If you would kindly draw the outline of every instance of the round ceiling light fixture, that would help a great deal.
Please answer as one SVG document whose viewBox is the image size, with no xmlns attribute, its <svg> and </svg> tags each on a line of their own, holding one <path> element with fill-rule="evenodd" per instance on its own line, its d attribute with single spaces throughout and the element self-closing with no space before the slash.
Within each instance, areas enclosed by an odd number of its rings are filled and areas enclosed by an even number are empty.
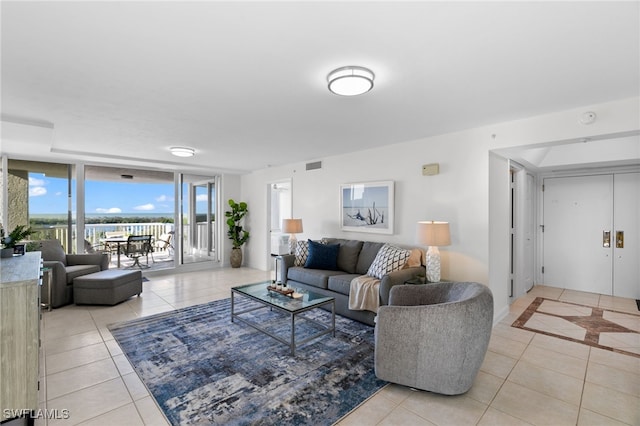
<svg viewBox="0 0 640 426">
<path fill-rule="evenodd" d="M 334 70 L 328 74 L 327 78 L 328 84 L 328 88 L 332 93 L 343 96 L 354 96 L 366 93 L 372 89 L 375 76 L 373 72 L 366 68 L 358 66 L 346 66 Z"/>
<path fill-rule="evenodd" d="M 172 155 L 180 157 L 189 157 L 194 156 L 195 152 L 196 151 L 192 148 L 186 147 L 170 147 L 169 149 Z"/>
</svg>

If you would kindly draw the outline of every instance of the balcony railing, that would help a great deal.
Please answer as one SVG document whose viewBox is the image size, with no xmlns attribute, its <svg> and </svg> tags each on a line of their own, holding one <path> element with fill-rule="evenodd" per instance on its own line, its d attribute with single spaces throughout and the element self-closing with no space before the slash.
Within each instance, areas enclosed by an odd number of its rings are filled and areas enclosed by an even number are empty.
<svg viewBox="0 0 640 426">
<path fill-rule="evenodd" d="M 161 236 L 174 230 L 174 223 L 108 223 L 106 224 L 86 224 L 84 234 L 85 246 L 93 247 L 94 249 L 98 248 L 102 245 L 101 241 L 107 236 L 106 232 L 113 233 L 119 233 L 123 235 L 152 235 L 152 241 L 159 240 Z M 40 227 L 34 226 L 35 233 L 31 238 L 35 240 L 48 239 L 55 239 L 59 240 L 66 251 L 69 252 L 67 245 L 69 228 L 65 225 L 57 225 L 53 226 Z M 207 222 L 200 222 L 196 224 L 197 229 L 194 241 L 190 245 L 187 237 L 190 233 L 190 225 L 183 225 L 183 234 L 184 236 L 183 247 L 188 247 L 200 251 L 205 251 L 207 248 Z M 75 252 L 76 242 L 75 230 L 73 230 L 72 239 L 72 252 Z M 215 226 L 213 226 L 212 239 L 214 246 L 216 241 L 215 234 Z M 216 247 L 212 247 L 213 252 Z"/>
</svg>

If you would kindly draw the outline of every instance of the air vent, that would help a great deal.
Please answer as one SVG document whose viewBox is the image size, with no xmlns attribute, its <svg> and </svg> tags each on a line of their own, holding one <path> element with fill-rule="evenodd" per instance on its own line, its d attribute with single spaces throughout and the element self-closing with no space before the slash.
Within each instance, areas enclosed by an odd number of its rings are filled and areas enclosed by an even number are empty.
<svg viewBox="0 0 640 426">
<path fill-rule="evenodd" d="M 306 165 L 306 169 L 307 171 L 312 170 L 320 169 L 322 166 L 321 160 L 316 162 L 308 163 Z"/>
</svg>

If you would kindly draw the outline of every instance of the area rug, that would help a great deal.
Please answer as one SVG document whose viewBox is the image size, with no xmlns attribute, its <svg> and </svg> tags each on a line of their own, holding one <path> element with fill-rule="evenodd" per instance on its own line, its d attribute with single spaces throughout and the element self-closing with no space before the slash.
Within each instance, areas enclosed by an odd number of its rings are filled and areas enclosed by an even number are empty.
<svg viewBox="0 0 640 426">
<path fill-rule="evenodd" d="M 511 326 L 531 331 L 627 355 L 640 358 L 640 315 L 616 311 L 608 309 L 537 297 Z"/>
<path fill-rule="evenodd" d="M 374 328 L 336 315 L 336 338 L 329 334 L 298 347 L 293 358 L 287 346 L 241 322 L 230 321 L 230 298 L 109 326 L 110 330 L 137 373 L 172 424 L 279 425 L 330 425 L 355 408 L 387 384 L 375 377 L 373 364 L 374 346 Z M 290 335 L 290 318 L 265 308 L 244 315 L 248 318 L 285 337 Z M 318 326 L 309 321 L 296 320 L 296 337 L 301 339 L 317 331 Z M 322 323 L 330 323 L 330 313 L 319 308 L 303 314 Z M 242 298 L 235 299 L 237 309 L 243 309 L 255 303 Z"/>
</svg>

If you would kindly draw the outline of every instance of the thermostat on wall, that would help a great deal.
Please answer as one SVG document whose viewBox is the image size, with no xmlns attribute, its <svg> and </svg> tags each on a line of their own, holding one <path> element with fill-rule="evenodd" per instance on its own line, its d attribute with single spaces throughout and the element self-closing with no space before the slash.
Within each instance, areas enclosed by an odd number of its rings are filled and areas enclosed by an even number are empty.
<svg viewBox="0 0 640 426">
<path fill-rule="evenodd" d="M 422 174 L 425 176 L 431 176 L 439 174 L 439 164 L 437 163 L 433 163 L 431 164 L 427 164 L 422 166 Z"/>
</svg>

